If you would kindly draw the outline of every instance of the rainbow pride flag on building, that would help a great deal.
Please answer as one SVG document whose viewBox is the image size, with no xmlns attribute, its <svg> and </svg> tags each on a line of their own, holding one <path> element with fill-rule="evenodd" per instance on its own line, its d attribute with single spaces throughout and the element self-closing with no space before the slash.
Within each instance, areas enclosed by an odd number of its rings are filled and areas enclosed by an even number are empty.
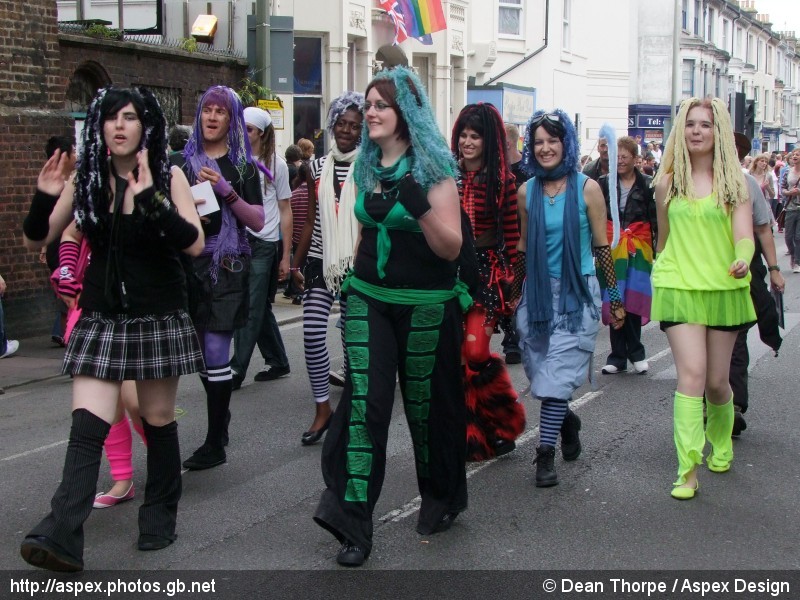
<svg viewBox="0 0 800 600">
<path fill-rule="evenodd" d="M 417 38 L 446 29 L 447 27 L 441 0 L 397 0 L 405 19 L 406 30 L 409 36 Z"/>
</svg>

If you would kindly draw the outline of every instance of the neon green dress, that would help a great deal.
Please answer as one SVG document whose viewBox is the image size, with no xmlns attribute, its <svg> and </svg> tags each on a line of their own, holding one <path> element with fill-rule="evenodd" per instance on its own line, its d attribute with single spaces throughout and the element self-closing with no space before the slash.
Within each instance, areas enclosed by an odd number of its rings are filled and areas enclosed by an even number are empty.
<svg viewBox="0 0 800 600">
<path fill-rule="evenodd" d="M 653 297 L 651 315 L 653 320 L 714 326 L 733 326 L 756 321 L 756 317 L 749 291 L 750 274 L 740 280 L 730 276 L 728 271 L 735 258 L 732 225 L 732 214 L 717 206 L 715 193 L 706 197 L 694 200 L 678 197 L 672 199 L 668 207 L 669 233 L 665 248 L 657 258 L 652 271 Z"/>
</svg>

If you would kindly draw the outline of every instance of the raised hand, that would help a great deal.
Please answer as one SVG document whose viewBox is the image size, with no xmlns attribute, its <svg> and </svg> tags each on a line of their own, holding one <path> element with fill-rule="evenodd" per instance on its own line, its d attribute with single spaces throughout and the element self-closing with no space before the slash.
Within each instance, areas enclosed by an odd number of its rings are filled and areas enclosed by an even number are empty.
<svg viewBox="0 0 800 600">
<path fill-rule="evenodd" d="M 153 181 L 152 174 L 149 168 L 148 155 L 148 150 L 145 148 L 137 153 L 138 171 L 138 179 L 133 172 L 127 174 L 128 186 L 135 195 L 153 186 Z"/>
<path fill-rule="evenodd" d="M 40 191 L 53 196 L 60 196 L 65 186 L 65 180 L 63 174 L 64 168 L 69 157 L 67 153 L 65 153 L 60 150 L 56 150 L 52 156 L 47 160 L 39 174 L 37 180 L 37 187 Z"/>
</svg>

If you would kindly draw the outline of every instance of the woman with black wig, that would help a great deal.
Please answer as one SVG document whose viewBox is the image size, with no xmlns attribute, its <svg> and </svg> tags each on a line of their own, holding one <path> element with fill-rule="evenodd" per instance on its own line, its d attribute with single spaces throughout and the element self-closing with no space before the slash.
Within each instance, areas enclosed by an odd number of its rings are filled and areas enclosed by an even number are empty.
<svg viewBox="0 0 800 600">
<path fill-rule="evenodd" d="M 560 431 L 562 455 L 568 461 L 577 459 L 581 451 L 579 432 L 582 422 L 568 407 L 572 393 L 586 381 L 600 323 L 601 300 L 593 253 L 605 277 L 611 302 L 612 327 L 622 327 L 625 314 L 616 282 L 606 228 L 605 200 L 599 185 L 576 169 L 579 160 L 577 134 L 569 118 L 561 109 L 548 113 L 537 110 L 528 123 L 523 158 L 525 169 L 534 176 L 519 189 L 520 243 L 516 283 L 525 279 L 524 291 L 517 312 L 517 323 L 526 374 L 531 382 L 531 394 L 541 401 L 540 420 L 540 444 L 536 450 L 536 487 L 549 487 L 559 483 L 554 465 L 555 444 Z"/>
<path fill-rule="evenodd" d="M 56 571 L 79 571 L 83 569 L 83 524 L 92 510 L 103 444 L 114 418 L 122 380 L 135 380 L 140 401 L 140 412 L 148 447 L 145 499 L 139 511 L 139 550 L 163 549 L 175 540 L 177 507 L 181 492 L 180 457 L 174 407 L 179 377 L 203 369 L 203 362 L 195 330 L 186 311 L 185 275 L 178 255 L 181 251 L 194 256 L 203 248 L 204 239 L 187 180 L 179 169 L 170 169 L 167 157 L 166 121 L 155 97 L 145 88 L 120 89 L 108 88 L 100 91 L 90 106 L 83 134 L 78 168 L 74 183 L 63 179 L 60 168 L 66 156 L 56 152 L 39 173 L 36 193 L 23 226 L 26 248 L 37 249 L 58 238 L 73 218 L 91 246 L 92 260 L 86 270 L 80 299 L 81 315 L 69 339 L 62 372 L 73 376 L 72 423 L 61 482 L 51 501 L 51 512 L 28 534 L 21 546 L 22 558 L 32 565 Z"/>
<path fill-rule="evenodd" d="M 451 149 L 459 164 L 458 186 L 461 204 L 472 229 L 478 262 L 478 282 L 475 287 L 474 304 L 466 314 L 462 355 L 465 366 L 465 393 L 468 416 L 467 430 L 468 460 L 479 461 L 506 454 L 515 448 L 515 439 L 525 430 L 525 407 L 519 402 L 504 361 L 498 356 L 490 354 L 490 340 L 499 322 L 510 317 L 517 299 L 510 294 L 519 237 L 515 178 L 506 162 L 506 135 L 501 115 L 492 104 L 479 103 L 465 106 L 459 115 L 452 131 Z"/>
</svg>

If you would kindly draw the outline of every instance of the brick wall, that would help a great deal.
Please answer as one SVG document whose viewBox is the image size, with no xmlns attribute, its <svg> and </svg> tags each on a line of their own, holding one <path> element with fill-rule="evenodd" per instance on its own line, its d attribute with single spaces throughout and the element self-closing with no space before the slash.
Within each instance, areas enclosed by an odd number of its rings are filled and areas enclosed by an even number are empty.
<svg viewBox="0 0 800 600">
<path fill-rule="evenodd" d="M 71 126 L 62 109 L 63 103 L 60 98 L 67 80 L 60 68 L 56 18 L 56 3 L 51 0 L 0 1 L 0 21 L 3 25 L 0 40 L 0 271 L 8 285 L 8 290 L 3 300 L 8 332 L 11 337 L 22 337 L 37 331 L 48 332 L 53 313 L 53 301 L 46 284 L 47 269 L 38 262 L 38 253 L 27 252 L 22 246 L 21 223 L 34 189 L 36 177 L 44 157 L 44 147 L 48 136 L 70 132 Z"/>
<path fill-rule="evenodd" d="M 38 253 L 27 252 L 22 245 L 21 225 L 34 190 L 37 175 L 44 161 L 44 146 L 49 136 L 72 133 L 73 121 L 65 111 L 66 92 L 71 76 L 82 62 L 91 61 L 100 65 L 114 86 L 147 85 L 170 89 L 180 96 L 180 120 L 184 123 L 192 123 L 198 95 L 211 84 L 237 85 L 246 74 L 245 60 L 205 56 L 125 41 L 98 40 L 75 34 L 59 34 L 57 28 L 56 3 L 51 0 L 0 0 L 0 23 L 4 24 L 0 37 L 0 212 L 0 273 L 8 282 L 8 290 L 3 300 L 7 332 L 12 338 L 49 334 L 55 311 L 55 303 L 47 281 L 48 271 L 38 260 Z"/>
</svg>

